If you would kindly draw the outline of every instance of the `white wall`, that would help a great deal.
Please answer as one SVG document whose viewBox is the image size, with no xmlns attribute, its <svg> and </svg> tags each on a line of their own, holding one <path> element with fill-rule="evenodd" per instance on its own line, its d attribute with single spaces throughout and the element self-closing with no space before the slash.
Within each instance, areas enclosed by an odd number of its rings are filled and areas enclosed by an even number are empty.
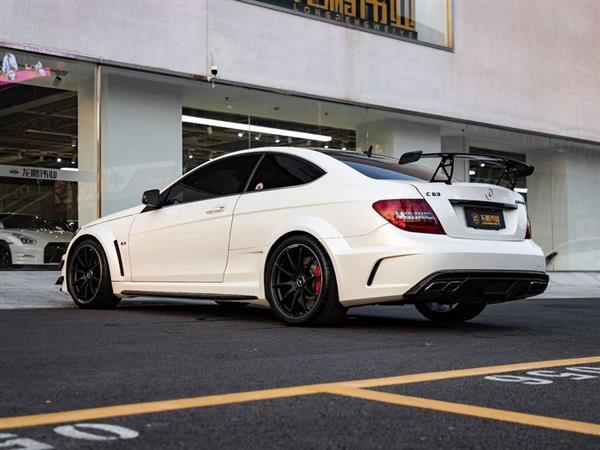
<svg viewBox="0 0 600 450">
<path fill-rule="evenodd" d="M 230 0 L 109 2 L 94 0 L 84 2 L 33 0 L 26 1 L 4 0 L 0 2 L 0 41 L 39 46 L 119 62 L 205 76 L 212 62 L 219 65 L 219 76 L 227 80 L 323 96 L 584 139 L 600 141 L 600 52 L 600 34 L 596 30 L 600 19 L 600 2 L 559 0 L 548 2 L 490 0 L 484 1 L 455 0 L 455 52 L 451 53 Z"/>
<path fill-rule="evenodd" d="M 101 134 L 101 215 L 103 216 L 141 203 L 142 193 L 146 190 L 156 188 L 161 189 L 182 174 L 181 92 L 179 87 L 168 84 L 114 74 L 109 72 L 102 75 Z"/>
</svg>

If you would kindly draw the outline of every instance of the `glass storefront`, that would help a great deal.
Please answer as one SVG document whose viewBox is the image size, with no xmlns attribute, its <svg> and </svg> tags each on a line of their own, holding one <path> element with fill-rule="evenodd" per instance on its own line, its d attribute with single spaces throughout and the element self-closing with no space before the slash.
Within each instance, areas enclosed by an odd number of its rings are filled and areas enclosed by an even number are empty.
<svg viewBox="0 0 600 450">
<path fill-rule="evenodd" d="M 534 174 L 516 185 L 526 199 L 534 237 L 547 255 L 549 270 L 600 270 L 600 203 L 598 174 L 600 170 L 600 145 L 596 145 L 451 121 L 246 88 L 106 67 L 101 67 L 102 77 L 96 76 L 100 66 L 3 49 L 5 62 L 0 79 L 0 219 L 7 213 L 35 216 L 64 229 L 53 234 L 68 237 L 69 228 L 115 211 L 138 204 L 143 190 L 163 187 L 175 178 L 212 158 L 237 150 L 267 146 L 320 147 L 373 152 L 397 157 L 411 150 L 466 152 L 508 156 L 535 166 Z M 472 162 L 456 168 L 456 178 L 472 182 L 487 182 L 498 178 L 497 169 Z M 46 237 L 39 241 L 48 244 Z"/>
<path fill-rule="evenodd" d="M 0 242 L 0 265 L 15 264 L 30 265 L 56 264 L 62 251 L 79 225 L 81 204 L 95 201 L 95 196 L 85 198 L 95 177 L 95 170 L 83 171 L 80 162 L 80 155 L 94 150 L 82 147 L 80 124 L 81 111 L 80 104 L 86 91 L 86 84 L 94 88 L 94 65 L 9 50 L 0 50 L 2 68 L 0 72 Z"/>
</svg>

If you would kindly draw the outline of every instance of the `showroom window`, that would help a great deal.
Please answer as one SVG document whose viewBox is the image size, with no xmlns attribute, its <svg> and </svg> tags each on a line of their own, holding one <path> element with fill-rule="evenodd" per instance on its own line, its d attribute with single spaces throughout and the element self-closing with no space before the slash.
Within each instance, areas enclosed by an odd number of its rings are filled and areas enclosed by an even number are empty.
<svg viewBox="0 0 600 450">
<path fill-rule="evenodd" d="M 63 231 L 59 240 L 67 242 L 80 224 L 81 212 L 85 221 L 92 220 L 96 215 L 95 172 L 95 148 L 93 141 L 94 65 L 8 49 L 0 48 L 0 60 L 2 64 L 0 72 L 0 214 L 18 214 L 20 218 L 31 217 L 29 224 L 58 224 Z M 39 259 L 33 251 L 19 256 L 12 255 L 13 263 L 38 265 L 49 262 Z M 39 245 L 45 245 L 45 238 L 38 238 Z M 49 230 L 45 226 L 40 228 L 42 234 Z M 12 224 L 9 219 L 4 224 Z"/>
</svg>

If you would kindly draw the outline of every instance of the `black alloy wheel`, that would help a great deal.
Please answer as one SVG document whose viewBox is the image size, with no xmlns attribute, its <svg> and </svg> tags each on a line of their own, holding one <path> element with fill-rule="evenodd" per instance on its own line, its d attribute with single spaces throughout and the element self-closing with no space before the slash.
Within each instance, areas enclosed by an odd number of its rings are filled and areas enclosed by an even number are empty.
<svg viewBox="0 0 600 450">
<path fill-rule="evenodd" d="M 343 319 L 346 309 L 339 303 L 336 280 L 330 259 L 317 241 L 310 237 L 302 235 L 290 238 L 279 244 L 272 254 L 267 269 L 265 286 L 267 291 L 267 297 L 276 315 L 286 323 L 293 325 L 334 323 Z"/>
<path fill-rule="evenodd" d="M 107 260 L 102 248 L 96 241 L 90 240 L 84 240 L 78 244 L 69 256 L 67 270 L 67 286 L 72 298 L 77 305 L 83 308 L 108 308 L 113 307 L 121 300 L 113 294 Z"/>
<path fill-rule="evenodd" d="M 414 305 L 418 311 L 425 317 L 430 320 L 436 322 L 443 322 L 447 323 L 454 322 L 462 322 L 470 320 L 476 317 L 484 310 L 487 304 L 483 303 L 454 303 L 450 304 L 436 303 L 418 303 Z"/>
<path fill-rule="evenodd" d="M 10 268 L 12 264 L 12 258 L 10 249 L 8 245 L 4 242 L 0 242 L 0 269 L 3 269 Z"/>
</svg>

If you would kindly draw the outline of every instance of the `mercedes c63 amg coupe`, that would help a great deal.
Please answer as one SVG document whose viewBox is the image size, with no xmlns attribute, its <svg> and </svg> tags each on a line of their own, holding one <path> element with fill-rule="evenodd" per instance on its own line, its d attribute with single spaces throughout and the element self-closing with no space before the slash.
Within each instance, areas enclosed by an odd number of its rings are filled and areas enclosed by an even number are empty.
<svg viewBox="0 0 600 450">
<path fill-rule="evenodd" d="M 363 152 L 285 147 L 246 150 L 227 154 L 200 165 L 165 188 L 145 191 L 140 205 L 96 220 L 82 227 L 68 247 L 57 284 L 82 308 L 112 308 L 124 297 L 147 296 L 210 299 L 224 305 L 256 303 L 268 305 L 279 319 L 290 325 L 334 323 L 341 320 L 349 307 L 374 304 L 414 304 L 420 313 L 433 321 L 464 321 L 476 317 L 488 304 L 526 298 L 544 292 L 548 282 L 542 250 L 531 240 L 524 197 L 513 190 L 518 177 L 530 175 L 534 168 L 513 159 L 470 154 L 408 152 L 399 159 Z M 495 167 L 499 177 L 497 184 L 457 183 L 454 174 L 455 159 L 466 158 Z"/>
</svg>

